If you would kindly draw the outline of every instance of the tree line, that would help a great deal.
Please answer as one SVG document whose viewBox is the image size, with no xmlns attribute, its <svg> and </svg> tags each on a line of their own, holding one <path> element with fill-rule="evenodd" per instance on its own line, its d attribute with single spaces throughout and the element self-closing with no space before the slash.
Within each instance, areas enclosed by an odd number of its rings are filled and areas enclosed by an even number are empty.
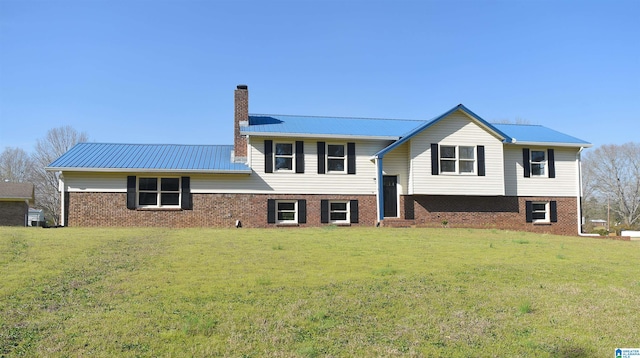
<svg viewBox="0 0 640 358">
<path fill-rule="evenodd" d="M 45 171 L 46 167 L 76 144 L 88 141 L 88 135 L 83 132 L 79 132 L 70 126 L 64 126 L 51 129 L 47 132 L 46 136 L 37 140 L 34 150 L 31 154 L 20 148 L 14 147 L 6 147 L 0 155 L 0 180 L 7 182 L 28 182 L 34 184 L 35 194 L 35 202 L 34 207 L 43 210 L 49 224 L 56 225 L 60 223 L 61 200 L 59 190 L 58 173 Z"/>
<path fill-rule="evenodd" d="M 601 219 L 607 221 L 607 228 L 615 229 L 636 229 L 640 227 L 640 143 L 630 142 L 621 145 L 611 144 L 605 145 L 586 151 L 583 157 L 583 215 L 588 219 Z"/>
</svg>

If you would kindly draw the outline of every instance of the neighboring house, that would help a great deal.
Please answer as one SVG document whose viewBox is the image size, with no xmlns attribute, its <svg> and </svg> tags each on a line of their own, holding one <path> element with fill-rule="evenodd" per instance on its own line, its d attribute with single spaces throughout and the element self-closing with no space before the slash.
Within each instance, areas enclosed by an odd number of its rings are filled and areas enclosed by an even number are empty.
<svg viewBox="0 0 640 358">
<path fill-rule="evenodd" d="M 29 183 L 0 182 L 0 226 L 27 226 L 28 222 L 28 217 L 29 205 L 34 203 L 34 185 Z"/>
<path fill-rule="evenodd" d="M 44 211 L 41 209 L 31 209 L 31 207 L 28 211 L 28 226 L 38 227 L 45 226 L 46 222 Z"/>
<path fill-rule="evenodd" d="M 248 88 L 242 84 L 235 90 L 234 145 L 159 145 L 80 143 L 49 165 L 48 170 L 61 172 L 63 225 L 72 226 L 164 226 L 177 227 L 200 226 L 229 227 L 239 224 L 246 227 L 347 225 L 440 226 L 446 221 L 450 227 L 494 228 L 577 235 L 580 226 L 581 194 L 580 154 L 589 143 L 538 125 L 490 124 L 461 104 L 430 120 L 410 120 L 262 115 L 248 115 Z"/>
</svg>

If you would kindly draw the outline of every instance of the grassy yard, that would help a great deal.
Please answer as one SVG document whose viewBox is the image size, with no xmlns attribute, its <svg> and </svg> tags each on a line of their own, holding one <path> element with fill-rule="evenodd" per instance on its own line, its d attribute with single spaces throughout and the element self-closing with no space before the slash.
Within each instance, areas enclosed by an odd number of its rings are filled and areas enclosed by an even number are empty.
<svg viewBox="0 0 640 358">
<path fill-rule="evenodd" d="M 160 356 L 299 357 L 350 356 L 527 357 L 613 357 L 615 347 L 640 347 L 640 242 L 623 242 L 586 238 L 550 236 L 492 230 L 440 229 L 330 228 L 311 229 L 229 230 L 197 229 L 48 229 L 0 228 L 0 357 L 29 356 Z"/>
</svg>

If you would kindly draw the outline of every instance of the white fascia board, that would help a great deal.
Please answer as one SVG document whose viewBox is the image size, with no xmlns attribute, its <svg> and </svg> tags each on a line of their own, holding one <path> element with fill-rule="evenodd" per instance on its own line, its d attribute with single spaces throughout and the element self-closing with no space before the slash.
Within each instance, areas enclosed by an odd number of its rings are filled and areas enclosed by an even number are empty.
<svg viewBox="0 0 640 358">
<path fill-rule="evenodd" d="M 397 136 L 377 136 L 355 135 L 328 134 L 302 133 L 293 133 L 271 132 L 241 132 L 241 134 L 263 137 L 278 137 L 301 138 L 319 138 L 342 139 L 359 139 L 382 140 L 397 140 L 401 137 Z"/>
<path fill-rule="evenodd" d="M 92 172 L 115 173 L 173 173 L 171 172 L 180 173 L 191 173 L 195 174 L 199 173 L 206 174 L 251 174 L 252 170 L 213 170 L 191 169 L 160 169 L 138 168 L 84 168 L 62 167 L 46 167 L 46 171 L 56 171 L 79 172 Z"/>
<path fill-rule="evenodd" d="M 572 143 L 550 142 L 524 142 L 519 141 L 515 142 L 507 143 L 504 144 L 519 146 L 530 146 L 553 147 L 566 147 L 583 148 L 587 148 L 592 147 L 592 143 Z"/>
</svg>

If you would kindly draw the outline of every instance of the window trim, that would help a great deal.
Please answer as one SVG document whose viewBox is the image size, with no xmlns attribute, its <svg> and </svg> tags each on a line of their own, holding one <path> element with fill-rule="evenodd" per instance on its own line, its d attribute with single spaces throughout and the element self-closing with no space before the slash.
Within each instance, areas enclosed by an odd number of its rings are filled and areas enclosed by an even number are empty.
<svg viewBox="0 0 640 358">
<path fill-rule="evenodd" d="M 551 222 L 551 217 L 550 202 L 548 201 L 532 201 L 531 208 L 531 215 L 533 224 L 538 223 L 542 223 L 546 224 Z M 544 213 L 544 219 L 538 219 L 534 218 L 534 217 L 536 213 Z M 544 210 L 535 210 L 535 205 L 544 205 Z"/>
<path fill-rule="evenodd" d="M 347 149 L 347 144 L 343 143 L 327 142 L 325 145 L 325 166 L 327 174 L 347 174 L 348 168 L 347 169 L 348 163 L 347 161 L 348 157 Z M 329 146 L 341 146 L 343 149 L 343 153 L 342 157 L 337 157 L 329 155 Z M 339 160 L 340 158 L 343 162 L 343 170 L 334 170 L 330 169 L 329 162 L 331 160 Z"/>
<path fill-rule="evenodd" d="M 136 182 L 135 193 L 136 197 L 135 200 L 137 208 L 146 209 L 182 209 L 183 183 L 183 178 L 179 176 L 136 176 Z M 156 205 L 150 205 L 140 204 L 140 193 L 156 193 Z M 157 186 L 157 190 L 140 190 L 140 179 L 156 179 Z M 178 189 L 174 191 L 162 190 L 162 179 L 178 179 Z M 162 193 L 167 194 L 173 194 L 178 193 L 178 197 L 177 204 L 167 205 L 162 205 Z"/>
<path fill-rule="evenodd" d="M 296 146 L 295 142 L 290 142 L 281 141 L 277 142 L 273 142 L 273 172 L 289 173 L 296 172 Z M 277 158 L 287 158 L 291 160 L 291 169 L 279 169 L 277 166 Z M 277 147 L 280 144 L 291 145 L 291 155 L 286 155 L 278 154 Z"/>
<path fill-rule="evenodd" d="M 547 178 L 549 174 L 549 165 L 548 150 L 540 149 L 530 149 L 529 154 L 529 169 L 530 177 L 535 178 Z M 544 156 L 544 161 L 533 161 L 533 152 L 542 152 Z M 533 165 L 536 164 L 542 164 L 543 174 L 534 174 Z"/>
<path fill-rule="evenodd" d="M 328 207 L 329 213 L 328 211 L 329 217 L 329 223 L 336 224 L 351 224 L 351 204 L 350 200 L 329 200 Z M 345 213 L 345 220 L 335 220 L 331 219 L 333 213 Z M 339 204 L 345 204 L 345 210 L 332 210 L 332 204 Z"/>
<path fill-rule="evenodd" d="M 438 152 L 437 156 L 438 164 L 438 174 L 445 175 L 451 175 L 474 176 L 478 175 L 478 145 L 468 145 L 446 144 L 442 144 L 438 143 Z M 471 148 L 471 152 L 473 156 L 473 159 L 464 159 L 460 158 L 460 147 Z M 473 171 L 469 172 L 460 172 L 460 162 L 473 162 Z M 443 152 L 442 147 L 454 147 L 454 158 L 443 158 L 442 155 Z M 443 171 L 443 161 L 454 162 L 454 171 Z"/>
<path fill-rule="evenodd" d="M 299 211 L 298 200 L 275 200 L 275 224 L 298 224 Z M 286 213 L 293 212 L 294 214 L 294 218 L 290 220 L 279 220 L 279 212 L 288 212 Z M 285 203 L 289 204 L 294 203 L 294 210 L 280 210 L 279 205 Z"/>
</svg>

